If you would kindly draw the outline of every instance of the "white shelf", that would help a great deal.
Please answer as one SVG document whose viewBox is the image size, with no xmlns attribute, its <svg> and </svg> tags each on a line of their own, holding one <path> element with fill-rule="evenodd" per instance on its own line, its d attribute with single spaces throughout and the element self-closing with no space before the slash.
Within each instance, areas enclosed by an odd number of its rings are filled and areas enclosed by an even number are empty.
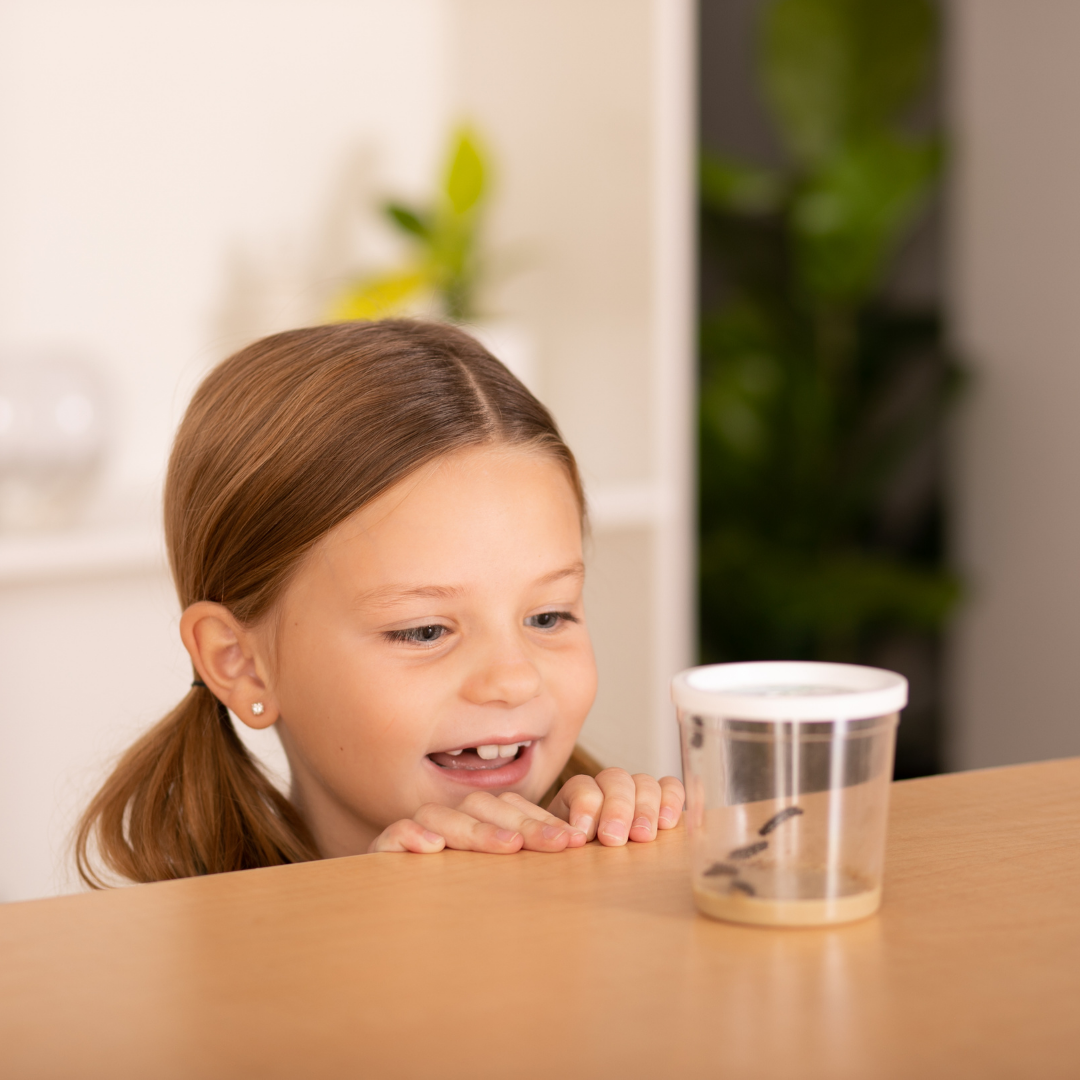
<svg viewBox="0 0 1080 1080">
<path fill-rule="evenodd" d="M 164 571 L 167 567 L 162 531 L 158 524 L 147 522 L 83 524 L 66 530 L 0 535 L 0 585 L 6 585 Z"/>
<path fill-rule="evenodd" d="M 0 585 L 165 571 L 168 567 L 160 523 L 144 520 L 87 523 L 63 530 L 0 535 Z M 672 500 L 658 487 L 648 484 L 626 484 L 592 487 L 588 493 L 590 523 L 595 530 L 604 531 L 650 527 L 662 523 L 673 510 Z"/>
</svg>

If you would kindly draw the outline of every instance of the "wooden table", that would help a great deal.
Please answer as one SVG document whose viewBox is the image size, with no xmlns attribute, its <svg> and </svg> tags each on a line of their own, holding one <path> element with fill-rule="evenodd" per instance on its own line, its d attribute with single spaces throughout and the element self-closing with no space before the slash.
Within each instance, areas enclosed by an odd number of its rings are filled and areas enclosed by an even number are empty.
<svg viewBox="0 0 1080 1080">
<path fill-rule="evenodd" d="M 364 856 L 0 907 L 0 1074 L 4 1077 L 289 1077 L 442 1078 L 711 1077 L 933 1078 L 1080 1077 L 1080 759 L 904 782 L 894 786 L 884 907 L 872 919 L 833 930 L 766 930 L 716 923 L 693 913 L 687 873 L 687 845 L 681 828 L 646 846 L 500 857 L 459 853 Z"/>
</svg>

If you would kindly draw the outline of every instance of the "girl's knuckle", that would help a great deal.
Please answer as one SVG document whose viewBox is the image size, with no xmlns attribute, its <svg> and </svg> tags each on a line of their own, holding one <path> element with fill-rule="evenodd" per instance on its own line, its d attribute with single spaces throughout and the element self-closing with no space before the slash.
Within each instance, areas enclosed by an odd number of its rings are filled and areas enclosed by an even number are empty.
<svg viewBox="0 0 1080 1080">
<path fill-rule="evenodd" d="M 591 811 L 598 810 L 604 803 L 604 796 L 602 792 L 597 789 L 584 792 L 579 796 L 573 799 L 571 804 L 575 810 L 579 810 L 583 809 Z"/>
<path fill-rule="evenodd" d="M 630 776 L 626 770 L 615 767 L 611 767 L 603 770 L 597 774 L 596 780 L 598 783 L 602 780 L 607 781 L 618 781 L 624 778 L 630 779 Z"/>
<path fill-rule="evenodd" d="M 584 775 L 577 775 L 570 778 L 563 787 L 563 792 L 574 797 L 577 797 L 589 792 L 598 792 L 599 788 L 595 779 Z"/>
<path fill-rule="evenodd" d="M 460 809 L 467 813 L 482 812 L 485 808 L 489 808 L 491 803 L 497 801 L 490 793 L 477 791 L 469 794 L 460 804 Z"/>
</svg>

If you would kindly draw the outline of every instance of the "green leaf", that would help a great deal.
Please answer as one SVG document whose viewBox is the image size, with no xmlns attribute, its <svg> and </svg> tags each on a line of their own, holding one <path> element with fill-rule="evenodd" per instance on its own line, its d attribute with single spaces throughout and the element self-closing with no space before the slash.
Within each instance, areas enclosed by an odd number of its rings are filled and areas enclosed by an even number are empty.
<svg viewBox="0 0 1080 1080">
<path fill-rule="evenodd" d="M 700 192 L 703 203 L 711 209 L 745 215 L 757 215 L 775 212 L 780 208 L 786 193 L 785 177 L 775 171 L 739 162 L 734 159 L 703 150 L 699 173 Z"/>
<path fill-rule="evenodd" d="M 962 595 L 957 580 L 950 573 L 902 562 L 886 556 L 855 551 L 813 552 L 774 545 L 768 537 L 725 526 L 703 538 L 701 557 L 703 587 L 730 628 L 723 636 L 748 643 L 750 652 L 762 655 L 799 654 L 834 658 L 853 647 L 860 637 L 884 626 L 929 633 L 940 629 Z"/>
<path fill-rule="evenodd" d="M 422 218 L 420 214 L 398 203 L 389 203 L 383 208 L 386 215 L 403 231 L 413 236 L 425 241 L 430 239 L 430 227 Z"/>
<path fill-rule="evenodd" d="M 896 121 L 924 84 L 930 69 L 937 33 L 937 8 L 928 0 L 846 0 L 853 45 L 851 56 L 852 79 L 849 118 L 849 132 L 856 135 Z"/>
<path fill-rule="evenodd" d="M 935 10 L 929 0 L 776 0 L 767 10 L 762 26 L 760 63 L 763 87 L 785 141 L 796 158 L 806 164 L 818 163 L 845 141 L 893 122 L 922 84 L 931 59 L 936 30 Z"/>
<path fill-rule="evenodd" d="M 893 252 L 897 239 L 922 205 L 940 168 L 940 146 L 930 141 L 917 142 L 881 135 L 850 143 L 832 154 L 802 187 L 791 205 L 791 223 L 796 242 L 796 261 L 800 279 L 808 295 L 822 299 L 857 301 L 869 294 L 879 280 L 885 260 Z"/>
<path fill-rule="evenodd" d="M 485 193 L 485 169 L 484 160 L 475 138 L 467 127 L 458 129 L 446 178 L 445 193 L 454 212 L 460 216 L 476 208 Z"/>
</svg>

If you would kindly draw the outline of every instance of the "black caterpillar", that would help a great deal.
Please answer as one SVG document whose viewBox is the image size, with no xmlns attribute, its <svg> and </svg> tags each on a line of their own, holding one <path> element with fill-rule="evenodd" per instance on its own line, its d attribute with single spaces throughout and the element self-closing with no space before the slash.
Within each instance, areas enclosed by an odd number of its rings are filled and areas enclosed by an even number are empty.
<svg viewBox="0 0 1080 1080">
<path fill-rule="evenodd" d="M 693 716 L 692 721 L 696 729 L 692 734 L 689 741 L 692 748 L 697 749 L 703 745 L 703 734 L 702 732 L 703 722 L 699 716 Z"/>
<path fill-rule="evenodd" d="M 768 841 L 759 841 L 743 847 L 736 849 L 730 852 L 728 858 L 739 860 L 748 859 L 765 850 L 768 846 Z"/>
<path fill-rule="evenodd" d="M 779 825 L 793 817 L 802 815 L 805 812 L 800 808 L 796 806 L 792 806 L 781 811 L 768 820 L 758 831 L 760 836 L 766 836 L 777 828 Z"/>
<path fill-rule="evenodd" d="M 715 862 L 708 869 L 704 871 L 703 876 L 707 877 L 712 876 L 735 876 L 738 872 L 738 868 L 727 863 L 721 862 Z"/>
</svg>

